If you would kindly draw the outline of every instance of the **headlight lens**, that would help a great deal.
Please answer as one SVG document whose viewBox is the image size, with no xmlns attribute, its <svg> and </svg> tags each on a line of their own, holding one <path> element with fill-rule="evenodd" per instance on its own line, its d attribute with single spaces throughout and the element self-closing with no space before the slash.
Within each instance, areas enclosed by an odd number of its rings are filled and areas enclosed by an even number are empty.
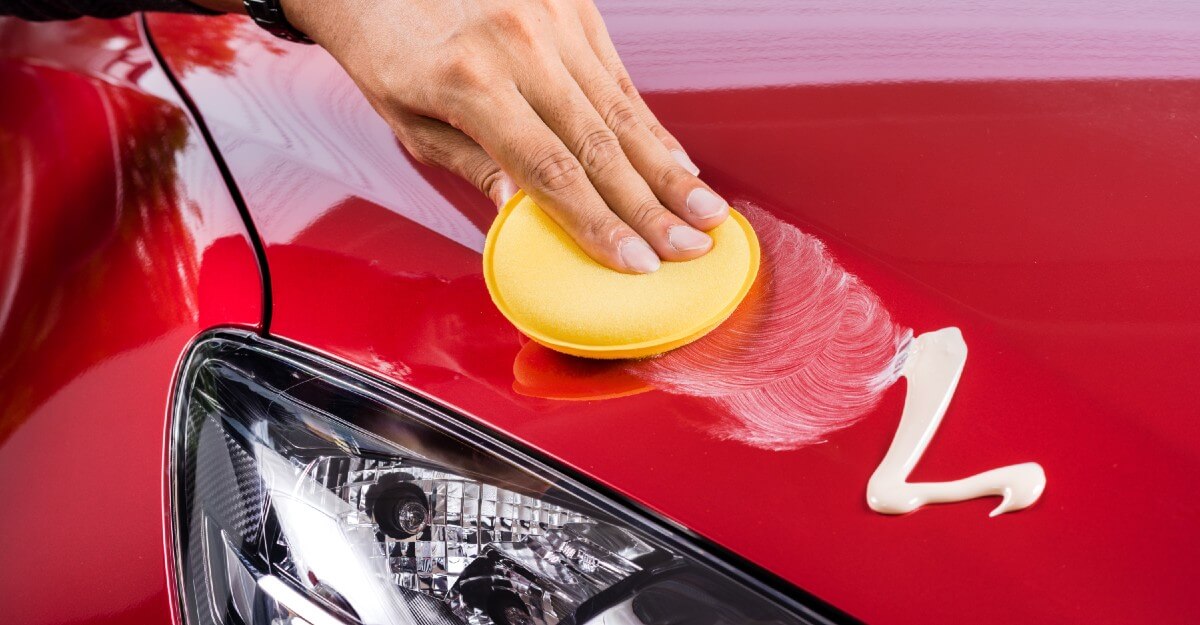
<svg viewBox="0 0 1200 625">
<path fill-rule="evenodd" d="M 422 401 L 342 367 L 296 349 L 242 333 L 223 332 L 198 341 L 182 371 L 175 408 L 172 465 L 176 553 L 182 608 L 187 625 L 226 625 L 280 623 L 447 624 L 686 624 L 808 623 L 823 621 L 818 615 L 761 586 L 756 591 L 674 539 L 662 527 L 521 452 Z"/>
</svg>

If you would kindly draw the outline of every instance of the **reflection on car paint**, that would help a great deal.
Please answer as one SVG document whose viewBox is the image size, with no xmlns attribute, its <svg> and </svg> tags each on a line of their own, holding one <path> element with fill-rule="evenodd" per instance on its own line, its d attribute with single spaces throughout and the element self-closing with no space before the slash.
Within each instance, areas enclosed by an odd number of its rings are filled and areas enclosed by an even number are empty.
<svg viewBox="0 0 1200 625">
<path fill-rule="evenodd" d="M 143 322 L 147 330 L 197 318 L 200 306 L 194 297 L 203 251 L 188 233 L 200 210 L 182 197 L 178 166 L 189 146 L 189 126 L 181 109 L 130 88 L 50 67 L 0 59 L 0 83 L 13 89 L 0 105 L 0 195 L 13 200 L 12 208 L 0 218 L 0 377 L 26 392 L 0 394 L 0 414 L 17 414 L 43 399 L 37 384 L 21 385 L 31 361 L 61 339 L 62 326 L 89 299 L 112 289 L 113 276 L 128 270 L 146 277 L 145 291 L 153 305 Z M 0 421 L 0 442 L 20 423 L 16 419 Z M 70 106 L 71 114 L 62 116 L 60 107 L 46 105 L 47 100 Z M 129 63 L 132 72 L 145 71 L 145 67 Z"/>
<path fill-rule="evenodd" d="M 175 365 L 193 335 L 216 324 L 256 329 L 263 316 L 258 269 L 246 229 L 210 151 L 176 93 L 142 41 L 135 18 L 34 23 L 0 17 L 0 309 L 0 447 L 0 501 L 21 503 L 4 506 L 0 518 L 0 589 L 6 622 L 115 624 L 179 622 L 168 553 L 164 546 L 164 422 Z M 45 513 L 65 505 L 86 515 Z"/>
</svg>

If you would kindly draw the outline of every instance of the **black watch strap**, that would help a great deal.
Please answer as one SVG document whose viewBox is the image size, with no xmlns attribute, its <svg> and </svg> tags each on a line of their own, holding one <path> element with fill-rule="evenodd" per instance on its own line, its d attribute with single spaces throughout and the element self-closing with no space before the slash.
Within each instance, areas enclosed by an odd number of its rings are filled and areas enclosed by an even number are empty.
<svg viewBox="0 0 1200 625">
<path fill-rule="evenodd" d="M 292 25 L 287 19 L 283 11 L 280 0 L 242 0 L 248 14 L 259 26 L 278 37 L 286 40 L 300 43 L 313 44 L 312 40 Z"/>
</svg>

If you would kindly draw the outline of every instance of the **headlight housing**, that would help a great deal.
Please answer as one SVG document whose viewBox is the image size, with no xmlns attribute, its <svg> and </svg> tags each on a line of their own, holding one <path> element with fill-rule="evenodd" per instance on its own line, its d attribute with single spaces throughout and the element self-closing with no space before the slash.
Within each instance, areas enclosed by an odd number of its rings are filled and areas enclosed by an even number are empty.
<svg viewBox="0 0 1200 625">
<path fill-rule="evenodd" d="M 172 499 L 181 609 L 186 625 L 339 623 L 447 625 L 728 624 L 827 622 L 824 614 L 696 547 L 695 542 L 425 401 L 302 350 L 242 332 L 221 331 L 197 341 L 180 373 L 173 418 Z"/>
</svg>

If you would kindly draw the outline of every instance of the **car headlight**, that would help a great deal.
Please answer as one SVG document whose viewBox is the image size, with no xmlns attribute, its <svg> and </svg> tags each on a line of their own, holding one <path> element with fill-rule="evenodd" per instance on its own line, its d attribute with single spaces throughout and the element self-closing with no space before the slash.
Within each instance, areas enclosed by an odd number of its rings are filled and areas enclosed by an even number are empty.
<svg viewBox="0 0 1200 625">
<path fill-rule="evenodd" d="M 172 454 L 172 497 L 176 558 L 182 609 L 186 625 L 305 623 L 420 624 L 729 624 L 826 622 L 822 613 L 697 547 L 695 541 L 422 400 L 305 351 L 245 333 L 224 330 L 197 341 L 180 374 L 174 411 Z"/>
</svg>

